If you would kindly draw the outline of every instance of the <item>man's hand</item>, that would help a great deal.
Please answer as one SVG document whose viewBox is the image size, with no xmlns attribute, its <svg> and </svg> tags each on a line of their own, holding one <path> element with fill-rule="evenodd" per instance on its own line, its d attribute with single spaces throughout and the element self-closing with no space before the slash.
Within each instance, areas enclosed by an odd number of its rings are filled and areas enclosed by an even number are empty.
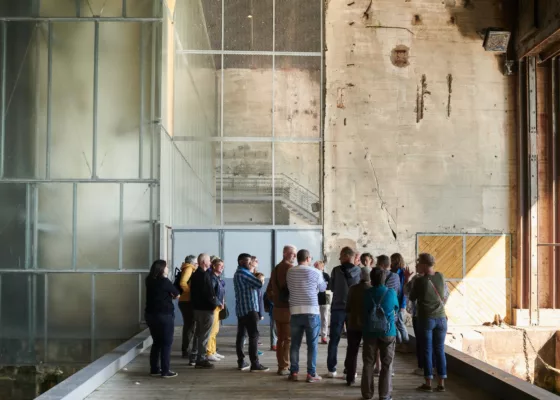
<svg viewBox="0 0 560 400">
<path fill-rule="evenodd" d="M 403 271 L 405 279 L 405 283 L 406 281 L 407 283 L 414 274 L 414 272 L 412 272 L 408 266 L 404 268 Z"/>
</svg>

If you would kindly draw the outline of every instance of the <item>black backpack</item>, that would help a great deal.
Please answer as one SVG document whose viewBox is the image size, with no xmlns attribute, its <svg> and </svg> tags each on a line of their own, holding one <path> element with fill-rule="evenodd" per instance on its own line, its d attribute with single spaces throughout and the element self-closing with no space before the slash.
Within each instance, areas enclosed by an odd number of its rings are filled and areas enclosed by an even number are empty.
<svg viewBox="0 0 560 400">
<path fill-rule="evenodd" d="M 184 293 L 183 292 L 183 290 L 180 285 L 181 275 L 182 277 L 182 272 L 181 268 L 176 267 L 175 270 L 173 285 L 176 287 L 180 294 Z"/>
</svg>

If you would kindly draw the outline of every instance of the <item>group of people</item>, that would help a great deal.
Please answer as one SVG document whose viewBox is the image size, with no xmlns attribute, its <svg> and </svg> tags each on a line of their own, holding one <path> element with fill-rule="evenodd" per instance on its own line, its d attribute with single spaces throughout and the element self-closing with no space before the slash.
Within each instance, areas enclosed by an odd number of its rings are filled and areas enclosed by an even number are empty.
<svg viewBox="0 0 560 400">
<path fill-rule="evenodd" d="M 422 391 L 445 391 L 446 367 L 444 345 L 447 328 L 445 305 L 448 293 L 443 274 L 434 271 L 435 257 L 425 253 L 418 256 L 415 273 L 406 267 L 402 256 L 397 253 L 390 257 L 382 255 L 375 258 L 370 254 L 358 254 L 348 246 L 340 251 L 340 265 L 333 269 L 330 276 L 324 272 L 324 263 L 319 261 L 314 264 L 309 251 L 288 245 L 284 247 L 282 261 L 272 270 L 266 291 L 264 287 L 264 275 L 258 272 L 258 258 L 245 253 L 240 254 L 233 280 L 237 321 L 236 351 L 238 369 L 259 372 L 270 371 L 259 362 L 259 323 L 267 311 L 271 317 L 271 349 L 276 352 L 278 374 L 292 381 L 299 381 L 299 354 L 304 334 L 307 342 L 307 366 L 305 381 L 312 383 L 323 380 L 316 372 L 318 343 L 328 344 L 327 366 L 329 379 L 337 377 L 338 344 L 345 334 L 348 341 L 343 376 L 349 386 L 356 382 L 358 351 L 363 347 L 362 397 L 370 400 L 374 394 L 374 376 L 379 376 L 379 399 L 391 399 L 394 354 L 397 344 L 407 344 L 409 339 L 405 323 L 405 309 L 412 313 L 418 368 L 415 372 L 424 376 L 425 382 L 417 388 Z M 214 363 L 225 357 L 217 353 L 216 340 L 221 320 L 229 314 L 225 301 L 225 284 L 222 278 L 224 263 L 218 258 L 202 253 L 196 260 L 194 256 L 187 257 L 174 284 L 168 279 L 169 271 L 165 261 L 159 260 L 154 263 L 146 281 L 147 293 L 146 320 L 154 340 L 150 357 L 151 374 L 165 378 L 178 376 L 168 368 L 174 323 L 172 300 L 178 298 L 184 322 L 182 346 L 183 357 L 197 368 L 214 368 Z M 436 366 L 438 379 L 437 386 L 431 387 Z M 248 341 L 248 363 L 244 349 Z"/>
</svg>

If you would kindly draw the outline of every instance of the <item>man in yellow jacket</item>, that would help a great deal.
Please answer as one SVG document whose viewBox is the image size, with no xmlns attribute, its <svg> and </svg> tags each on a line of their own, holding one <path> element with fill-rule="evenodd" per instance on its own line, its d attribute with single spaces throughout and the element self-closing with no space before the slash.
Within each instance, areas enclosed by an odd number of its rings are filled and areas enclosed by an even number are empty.
<svg viewBox="0 0 560 400">
<path fill-rule="evenodd" d="M 198 346 L 196 337 L 194 335 L 195 325 L 193 315 L 193 309 L 191 301 L 190 279 L 197 267 L 196 258 L 194 255 L 190 255 L 185 258 L 185 262 L 181 265 L 181 271 L 180 286 L 182 290 L 178 305 L 181 312 L 184 323 L 183 327 L 182 344 L 182 358 L 189 358 L 189 365 L 195 365 L 197 354 L 197 350 Z M 189 343 L 192 338 L 192 345 L 190 353 L 189 351 Z"/>
</svg>

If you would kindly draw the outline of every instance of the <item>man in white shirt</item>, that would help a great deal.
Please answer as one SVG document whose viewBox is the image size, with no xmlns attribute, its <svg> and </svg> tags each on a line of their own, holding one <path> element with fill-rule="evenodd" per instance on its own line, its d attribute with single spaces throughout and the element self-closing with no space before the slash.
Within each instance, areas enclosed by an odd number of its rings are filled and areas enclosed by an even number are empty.
<svg viewBox="0 0 560 400">
<path fill-rule="evenodd" d="M 318 340 L 321 326 L 320 313 L 320 307 L 318 301 L 318 293 L 326 290 L 327 285 L 320 271 L 310 265 L 312 260 L 309 251 L 302 249 L 297 254 L 298 265 L 288 270 L 287 275 L 287 286 L 289 291 L 291 340 L 290 355 L 290 380 L 297 381 L 299 369 L 299 352 L 304 332 L 305 332 L 308 350 L 307 355 L 307 382 L 311 383 L 320 381 L 321 377 L 316 374 L 316 364 L 318 345 Z"/>
</svg>

